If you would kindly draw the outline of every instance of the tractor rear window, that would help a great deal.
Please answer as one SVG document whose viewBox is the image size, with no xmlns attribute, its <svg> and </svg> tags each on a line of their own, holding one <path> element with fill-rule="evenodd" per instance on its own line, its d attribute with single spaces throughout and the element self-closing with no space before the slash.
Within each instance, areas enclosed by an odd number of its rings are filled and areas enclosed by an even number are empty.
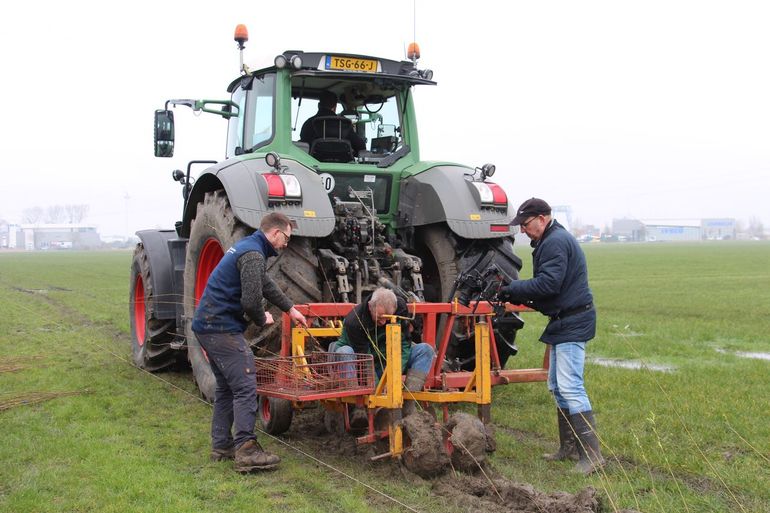
<svg viewBox="0 0 770 513">
<path fill-rule="evenodd" d="M 377 90 L 366 94 L 362 91 L 372 90 L 371 84 L 341 84 L 337 81 L 324 91 L 331 91 L 338 100 L 333 111 L 334 115 L 344 117 L 352 121 L 352 128 L 365 143 L 364 149 L 357 153 L 358 161 L 369 161 L 386 156 L 396 150 L 402 144 L 401 120 L 398 97 L 395 91 Z M 304 88 L 294 86 L 292 93 L 292 122 L 294 131 L 292 138 L 295 142 L 300 142 L 303 127 L 308 119 L 319 114 L 319 90 L 314 90 L 309 95 Z M 327 108 L 320 113 L 325 116 L 332 115 Z M 309 145 L 312 140 L 304 140 Z"/>
</svg>

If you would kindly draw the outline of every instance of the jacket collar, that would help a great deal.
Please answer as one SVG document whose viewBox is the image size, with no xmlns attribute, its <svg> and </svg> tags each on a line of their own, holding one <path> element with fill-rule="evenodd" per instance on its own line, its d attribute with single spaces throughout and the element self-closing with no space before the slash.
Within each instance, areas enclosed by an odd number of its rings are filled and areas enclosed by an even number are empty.
<svg viewBox="0 0 770 513">
<path fill-rule="evenodd" d="M 260 241 L 263 248 L 265 260 L 266 258 L 277 256 L 278 254 L 274 247 L 266 237 L 264 233 L 258 230 L 252 235 L 256 240 Z"/>
<path fill-rule="evenodd" d="M 532 248 L 537 248 L 548 235 L 554 230 L 562 226 L 555 219 L 551 219 L 551 220 L 538 241 L 531 241 L 530 244 Z"/>
</svg>

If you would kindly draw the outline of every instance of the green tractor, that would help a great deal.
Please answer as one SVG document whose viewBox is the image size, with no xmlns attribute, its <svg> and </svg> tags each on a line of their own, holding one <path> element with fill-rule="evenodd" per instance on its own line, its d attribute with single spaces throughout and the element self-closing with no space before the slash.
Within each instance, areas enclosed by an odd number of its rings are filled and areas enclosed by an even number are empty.
<svg viewBox="0 0 770 513">
<path fill-rule="evenodd" d="M 133 357 L 136 366 L 152 371 L 162 370 L 187 356 L 201 394 L 213 400 L 215 383 L 210 367 L 189 325 L 210 274 L 229 246 L 258 228 L 262 216 L 277 210 L 292 219 L 293 235 L 287 249 L 268 263 L 271 277 L 295 303 L 358 302 L 377 286 L 388 286 L 409 301 L 446 302 L 453 298 L 456 280 L 465 272 L 495 267 L 507 280 L 516 279 L 522 262 L 514 253 L 507 194 L 490 180 L 495 166 L 470 167 L 449 162 L 421 161 L 412 88 L 433 85 L 431 70 L 417 69 L 418 48 L 410 47 L 409 60 L 401 61 L 342 53 L 282 52 L 270 66 L 252 72 L 241 63 L 241 74 L 228 85 L 229 100 L 168 100 L 164 109 L 155 111 L 155 157 L 174 156 L 174 116 L 170 106 L 183 106 L 222 117 L 227 123 L 227 146 L 223 161 L 193 161 L 171 174 L 183 187 L 183 215 L 174 230 L 140 230 L 131 268 L 130 315 Z M 513 312 L 496 319 L 495 334 L 502 366 L 516 352 L 515 335 L 523 323 Z M 457 329 L 445 364 L 452 368 L 473 369 L 473 335 Z M 278 322 L 262 330 L 246 333 L 256 354 L 274 354 L 280 346 L 280 326 Z M 341 103 L 329 113 L 318 107 L 331 96 Z M 235 36 L 242 53 L 247 36 L 240 25 Z M 195 180 L 191 175 L 192 165 L 208 165 Z"/>
</svg>

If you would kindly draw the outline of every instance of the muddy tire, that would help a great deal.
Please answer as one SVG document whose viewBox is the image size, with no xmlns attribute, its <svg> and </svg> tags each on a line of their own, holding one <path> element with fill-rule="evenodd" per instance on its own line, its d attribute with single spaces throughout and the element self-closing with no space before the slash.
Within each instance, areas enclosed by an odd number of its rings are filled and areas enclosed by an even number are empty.
<svg viewBox="0 0 770 513">
<path fill-rule="evenodd" d="M 461 238 L 453 234 L 446 225 L 431 225 L 421 230 L 416 238 L 422 242 L 417 248 L 417 254 L 423 259 L 423 279 L 425 286 L 425 299 L 429 302 L 448 302 L 452 300 L 454 282 L 460 273 L 473 269 L 482 270 L 494 264 L 503 272 L 508 281 L 518 279 L 518 272 L 522 264 L 520 259 L 513 251 L 513 237 L 469 240 Z M 451 338 L 446 358 L 465 360 L 472 355 L 474 344 L 461 334 L 463 330 L 458 327 L 458 332 Z M 495 332 L 501 367 L 505 367 L 508 357 L 516 353 L 511 349 L 515 344 L 516 330 L 507 330 L 501 333 Z M 461 368 L 465 370 L 472 370 L 476 363 L 472 361 L 467 361 Z M 439 326 L 439 332 L 443 331 L 443 318 Z"/>
<path fill-rule="evenodd" d="M 320 287 L 319 266 L 318 260 L 314 253 L 312 239 L 301 237 L 292 237 L 288 246 L 275 258 L 270 260 L 267 267 L 269 275 L 280 289 L 296 304 L 316 303 L 322 301 L 322 292 Z M 272 356 L 279 353 L 281 344 L 281 325 L 280 320 L 282 313 L 277 307 L 267 303 L 268 310 L 276 321 L 273 325 L 269 325 L 252 333 L 246 334 L 252 346 L 259 349 L 259 354 L 266 356 Z"/>
<path fill-rule="evenodd" d="M 175 335 L 175 319 L 158 319 L 155 315 L 153 303 L 154 293 L 152 285 L 151 272 L 148 256 L 143 244 L 139 242 L 135 249 L 132 261 L 130 276 L 130 287 L 129 312 L 132 354 L 134 364 L 141 369 L 153 372 L 162 370 L 171 366 L 176 362 L 176 352 L 169 346 Z"/>
<path fill-rule="evenodd" d="M 185 329 L 188 351 L 188 356 L 193 372 L 193 376 L 200 393 L 207 400 L 213 403 L 216 383 L 207 355 L 200 345 L 191 327 L 195 309 L 202 295 L 209 276 L 228 248 L 253 231 L 235 218 L 225 192 L 219 190 L 206 193 L 204 201 L 198 204 L 196 217 L 192 222 L 188 244 L 184 275 L 184 297 Z"/>
<path fill-rule="evenodd" d="M 284 433 L 290 428 L 293 417 L 293 407 L 290 401 L 283 399 L 264 396 L 258 396 L 258 416 L 263 430 L 270 435 L 279 435 Z"/>
</svg>

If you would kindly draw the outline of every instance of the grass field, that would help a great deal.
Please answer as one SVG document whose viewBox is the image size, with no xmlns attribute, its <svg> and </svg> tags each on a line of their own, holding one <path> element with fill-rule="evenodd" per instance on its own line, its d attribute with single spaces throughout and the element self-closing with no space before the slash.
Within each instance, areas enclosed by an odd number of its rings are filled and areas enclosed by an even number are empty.
<svg viewBox="0 0 770 513">
<path fill-rule="evenodd" d="M 0 253 L 0 512 L 79 511 L 161 511 L 165 512 L 270 510 L 301 511 L 404 511 L 404 507 L 386 495 L 418 511 L 458 510 L 431 491 L 431 482 L 406 479 L 393 464 L 340 457 L 307 443 L 293 428 L 283 442 L 262 437 L 264 443 L 284 459 L 278 472 L 243 476 L 233 473 L 228 464 L 208 462 L 209 406 L 197 399 L 190 377 L 184 373 L 146 374 L 131 366 L 128 341 L 128 252 L 80 253 Z M 748 243 L 587 245 L 589 272 L 599 314 L 598 337 L 588 345 L 588 358 L 637 362 L 641 370 L 587 364 L 586 378 L 606 456 L 612 460 L 604 473 L 587 479 L 570 473 L 571 464 L 548 464 L 539 457 L 556 446 L 555 406 L 542 383 L 496 388 L 493 415 L 499 445 L 491 464 L 509 479 L 527 482 L 544 491 L 576 491 L 590 484 L 601 492 L 606 512 L 629 508 L 647 512 L 770 512 L 770 360 L 742 357 L 743 353 L 770 353 L 770 243 Z M 518 337 L 520 352 L 508 366 L 529 367 L 540 365 L 544 347 L 537 339 L 545 321 L 538 314 L 526 314 L 527 325 Z M 34 394 L 71 392 L 58 398 Z M 669 372 L 651 370 L 655 365 L 671 367 Z M 525 277 L 530 270 L 528 255 L 524 255 Z"/>
</svg>

